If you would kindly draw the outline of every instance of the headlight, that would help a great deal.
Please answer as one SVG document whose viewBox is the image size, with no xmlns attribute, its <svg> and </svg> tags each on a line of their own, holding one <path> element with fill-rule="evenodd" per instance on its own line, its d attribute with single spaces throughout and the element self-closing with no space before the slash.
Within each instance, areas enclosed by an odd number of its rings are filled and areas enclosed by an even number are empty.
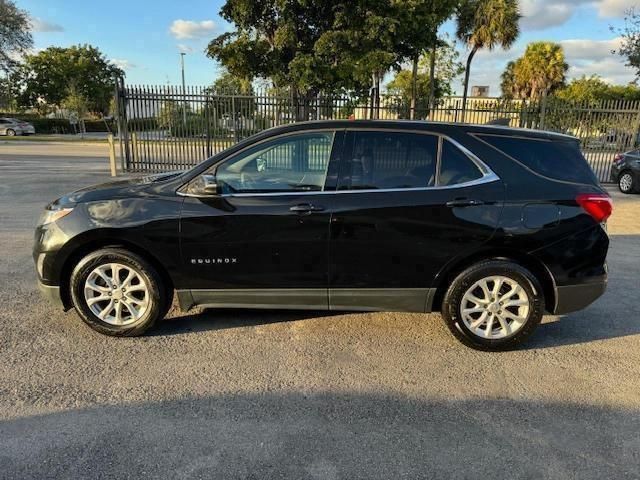
<svg viewBox="0 0 640 480">
<path fill-rule="evenodd" d="M 54 222 L 64 217 L 73 211 L 73 208 L 62 208 L 55 210 L 46 210 L 42 216 L 40 220 L 40 225 L 46 225 L 50 223 Z"/>
</svg>

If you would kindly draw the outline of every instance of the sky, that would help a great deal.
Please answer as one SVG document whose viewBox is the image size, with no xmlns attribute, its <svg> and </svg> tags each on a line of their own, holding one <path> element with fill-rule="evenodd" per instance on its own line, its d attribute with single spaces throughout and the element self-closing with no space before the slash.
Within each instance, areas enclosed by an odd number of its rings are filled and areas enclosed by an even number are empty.
<svg viewBox="0 0 640 480">
<path fill-rule="evenodd" d="M 125 70 L 127 84 L 178 84 L 180 80 L 180 52 L 186 53 L 185 60 L 186 83 L 192 85 L 210 85 L 221 72 L 221 67 L 204 54 L 208 41 L 217 35 L 234 28 L 217 15 L 224 0 L 111 0 L 99 3 L 88 0 L 16 0 L 17 5 L 30 13 L 34 30 L 35 49 L 86 43 L 96 46 L 113 62 Z M 490 95 L 499 95 L 499 78 L 507 62 L 521 56 L 528 42 L 539 40 L 547 40 L 562 43 L 569 66 L 568 78 L 597 74 L 612 83 L 625 84 L 634 79 L 633 70 L 624 65 L 624 59 L 610 52 L 620 44 L 620 37 L 609 29 L 622 27 L 625 10 L 637 4 L 639 0 L 520 0 L 521 34 L 517 42 L 508 50 L 480 51 L 474 59 L 471 70 L 470 85 L 490 85 Z M 441 27 L 441 33 L 454 33 L 454 22 L 448 22 Z M 462 60 L 466 57 L 465 46 L 458 45 Z M 460 80 L 453 86 L 457 93 L 461 93 Z"/>
</svg>

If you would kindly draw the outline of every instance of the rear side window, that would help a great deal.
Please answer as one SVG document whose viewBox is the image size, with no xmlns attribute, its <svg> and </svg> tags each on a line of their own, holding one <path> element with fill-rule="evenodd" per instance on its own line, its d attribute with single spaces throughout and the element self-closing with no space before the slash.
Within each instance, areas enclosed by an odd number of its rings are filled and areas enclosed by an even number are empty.
<svg viewBox="0 0 640 480">
<path fill-rule="evenodd" d="M 439 179 L 439 185 L 444 186 L 448 186 L 472 181 L 481 178 L 483 174 L 472 160 L 463 152 L 449 141 L 444 139 L 442 147 L 442 152 Z"/>
<path fill-rule="evenodd" d="M 493 147 L 539 174 L 558 180 L 579 183 L 597 184 L 598 182 L 593 172 L 579 149 L 579 143 L 571 140 L 561 140 L 529 139 L 496 135 L 477 135 Z"/>
<path fill-rule="evenodd" d="M 352 156 L 348 160 L 344 177 L 345 184 L 341 185 L 340 189 L 397 189 L 427 187 L 435 184 L 436 163 L 438 146 L 438 137 L 434 135 L 374 131 L 376 132 L 355 132 L 351 133 L 353 144 Z"/>
</svg>

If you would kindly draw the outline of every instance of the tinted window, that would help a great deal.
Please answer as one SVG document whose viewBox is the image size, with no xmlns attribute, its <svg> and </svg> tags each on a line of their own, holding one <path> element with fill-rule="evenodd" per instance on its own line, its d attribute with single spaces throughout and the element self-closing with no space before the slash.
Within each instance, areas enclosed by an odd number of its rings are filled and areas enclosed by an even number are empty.
<svg viewBox="0 0 640 480">
<path fill-rule="evenodd" d="M 511 157 L 535 172 L 551 178 L 571 182 L 597 184 L 597 179 L 580 151 L 578 142 L 569 140 L 557 140 L 531 139 L 494 135 L 480 135 L 479 137 L 495 148 Z"/>
<path fill-rule="evenodd" d="M 333 141 L 333 133 L 325 132 L 295 135 L 263 143 L 251 148 L 226 162 L 217 169 L 216 178 L 223 193 L 250 193 L 300 191 L 319 191 L 323 189 Z"/>
<path fill-rule="evenodd" d="M 353 189 L 388 189 L 425 187 L 434 185 L 436 165 L 438 137 L 426 134 L 397 133 L 389 132 L 353 132 L 351 136 L 353 143 L 353 151 L 350 159 L 348 159 L 345 180 L 340 188 Z"/>
<path fill-rule="evenodd" d="M 443 140 L 442 153 L 439 178 L 439 185 L 446 186 L 472 181 L 481 178 L 483 174 L 472 160 L 463 152 L 449 141 Z"/>
</svg>

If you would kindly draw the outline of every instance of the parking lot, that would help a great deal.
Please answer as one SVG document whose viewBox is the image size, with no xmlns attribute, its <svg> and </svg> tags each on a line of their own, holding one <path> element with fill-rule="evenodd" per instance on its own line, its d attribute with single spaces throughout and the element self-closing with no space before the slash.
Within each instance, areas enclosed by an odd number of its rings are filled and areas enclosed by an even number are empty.
<svg viewBox="0 0 640 480">
<path fill-rule="evenodd" d="M 610 188 L 616 206 L 608 227 L 611 238 L 609 287 L 605 296 L 584 311 L 561 317 L 548 316 L 524 349 L 503 353 L 482 353 L 465 348 L 452 337 L 439 316 L 398 313 L 330 314 L 325 312 L 197 311 L 185 314 L 174 309 L 167 320 L 145 337 L 120 339 L 101 336 L 82 324 L 73 311 L 65 313 L 52 309 L 38 294 L 31 252 L 33 228 L 45 203 L 68 191 L 109 179 L 105 145 L 5 143 L 0 144 L 0 478 L 143 478 L 280 478 L 341 479 L 370 478 L 640 478 L 640 195 L 624 196 Z"/>
</svg>

